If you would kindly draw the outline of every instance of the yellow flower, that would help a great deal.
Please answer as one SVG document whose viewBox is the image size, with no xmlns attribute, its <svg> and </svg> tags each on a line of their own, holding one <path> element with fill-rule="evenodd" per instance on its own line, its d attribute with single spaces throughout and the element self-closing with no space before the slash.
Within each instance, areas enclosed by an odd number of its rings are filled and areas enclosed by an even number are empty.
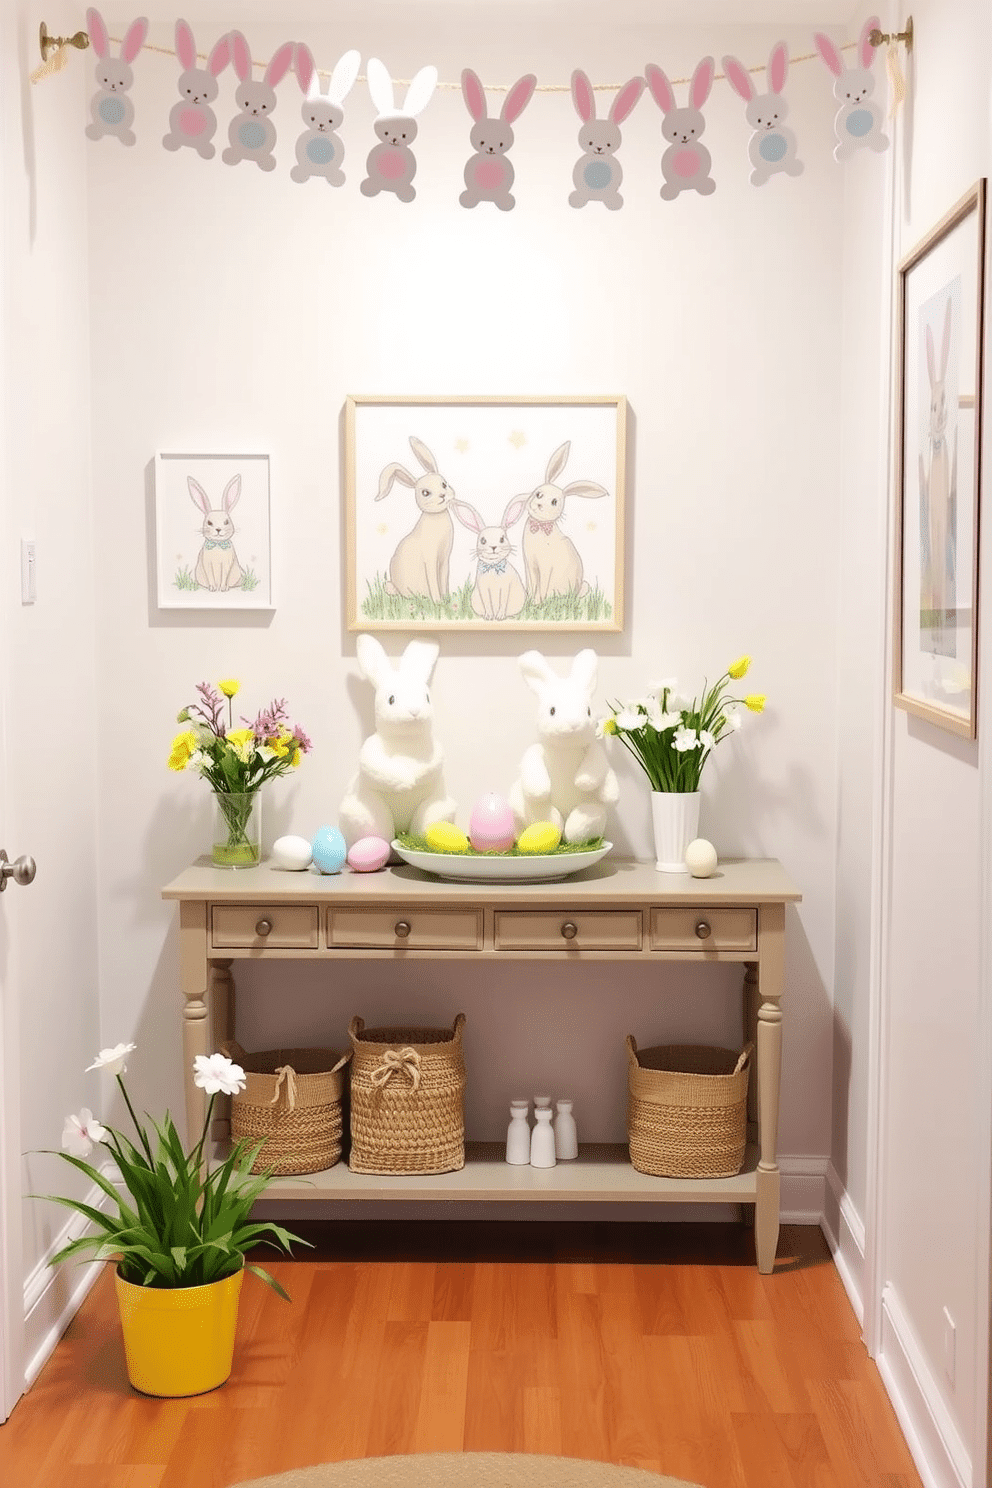
<svg viewBox="0 0 992 1488">
<path fill-rule="evenodd" d="M 196 735 L 191 731 L 186 731 L 177 735 L 174 739 L 168 761 L 168 766 L 171 770 L 179 772 L 185 769 L 193 752 L 197 746 Z"/>
<path fill-rule="evenodd" d="M 292 734 L 282 734 L 266 740 L 267 744 L 277 758 L 287 758 L 289 755 L 289 745 L 295 742 Z"/>
<path fill-rule="evenodd" d="M 751 712 L 760 714 L 764 711 L 766 700 L 766 695 L 760 694 L 752 694 L 747 696 L 743 700 L 745 705 Z"/>
<path fill-rule="evenodd" d="M 249 728 L 243 728 L 238 730 L 229 731 L 226 736 L 229 743 L 236 749 L 241 749 L 253 739 L 253 731 Z"/>
<path fill-rule="evenodd" d="M 604 719 L 602 726 L 603 734 L 615 735 L 617 732 L 617 725 L 615 717 L 611 716 Z"/>
<path fill-rule="evenodd" d="M 222 694 L 229 699 L 234 697 L 240 691 L 240 681 L 233 679 L 226 679 L 219 681 L 218 686 Z"/>
<path fill-rule="evenodd" d="M 728 669 L 728 673 L 731 678 L 735 680 L 741 679 L 748 672 L 752 658 L 748 655 L 744 655 L 735 661 Z"/>
<path fill-rule="evenodd" d="M 295 768 L 300 764 L 302 757 L 302 751 L 298 746 L 293 755 L 291 763 L 292 767 Z"/>
</svg>

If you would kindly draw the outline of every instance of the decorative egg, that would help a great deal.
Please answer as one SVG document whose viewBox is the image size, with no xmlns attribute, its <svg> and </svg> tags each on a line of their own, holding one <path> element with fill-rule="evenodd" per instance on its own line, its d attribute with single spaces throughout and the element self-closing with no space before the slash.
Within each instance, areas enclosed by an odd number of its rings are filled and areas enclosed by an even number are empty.
<svg viewBox="0 0 992 1488">
<path fill-rule="evenodd" d="M 523 831 L 517 841 L 517 847 L 521 852 L 539 854 L 553 852 L 561 841 L 561 830 L 551 822 L 534 822 Z"/>
<path fill-rule="evenodd" d="M 312 842 L 312 855 L 314 863 L 321 873 L 331 874 L 340 872 L 344 865 L 347 854 L 347 847 L 343 836 L 338 828 L 325 825 L 321 827 L 315 835 Z"/>
<path fill-rule="evenodd" d="M 272 858 L 276 865 L 284 870 L 299 871 L 307 869 L 311 864 L 313 856 L 311 843 L 304 838 L 294 835 L 285 835 L 274 841 L 272 849 Z"/>
<path fill-rule="evenodd" d="M 434 850 L 444 852 L 459 853 L 467 851 L 470 843 L 464 832 L 451 822 L 437 821 L 428 826 L 424 835 L 427 845 Z"/>
<path fill-rule="evenodd" d="M 705 878 L 711 876 L 717 867 L 718 857 L 714 846 L 706 839 L 698 838 L 690 842 L 685 852 L 684 858 L 685 864 L 691 876 L 698 878 Z"/>
<path fill-rule="evenodd" d="M 347 853 L 347 863 L 355 872 L 374 872 L 383 868 L 389 859 L 391 852 L 391 844 L 384 839 L 374 836 L 366 836 L 355 842 Z"/>
<path fill-rule="evenodd" d="M 478 799 L 472 810 L 469 825 L 469 837 L 472 847 L 479 852 L 505 852 L 513 846 L 515 835 L 515 824 L 512 811 L 507 801 L 496 793 L 487 793 Z"/>
</svg>

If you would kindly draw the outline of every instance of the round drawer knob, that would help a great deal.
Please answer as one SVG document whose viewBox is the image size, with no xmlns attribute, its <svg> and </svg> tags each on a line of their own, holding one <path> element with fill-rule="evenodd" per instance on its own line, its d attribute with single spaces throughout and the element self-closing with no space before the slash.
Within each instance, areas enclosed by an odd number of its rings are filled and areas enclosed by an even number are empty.
<svg viewBox="0 0 992 1488">
<path fill-rule="evenodd" d="M 708 938 L 711 934 L 711 928 L 710 923 L 704 920 L 700 920 L 695 927 L 695 934 L 699 939 L 704 940 Z"/>
<path fill-rule="evenodd" d="M 261 918 L 256 922 L 255 929 L 256 934 L 261 937 L 265 937 L 269 935 L 273 928 L 273 922 L 267 918 Z"/>
<path fill-rule="evenodd" d="M 409 922 L 404 920 L 399 920 L 394 927 L 394 932 L 397 937 L 403 939 L 408 938 L 411 932 L 411 926 Z"/>
<path fill-rule="evenodd" d="M 578 927 L 574 922 L 566 921 L 561 927 L 561 935 L 567 940 L 572 940 L 578 935 Z"/>
</svg>

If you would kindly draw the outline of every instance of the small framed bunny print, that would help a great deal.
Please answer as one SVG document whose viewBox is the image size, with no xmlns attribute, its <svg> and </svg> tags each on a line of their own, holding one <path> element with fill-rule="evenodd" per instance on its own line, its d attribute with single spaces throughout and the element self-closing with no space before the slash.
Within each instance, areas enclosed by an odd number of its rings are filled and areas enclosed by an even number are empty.
<svg viewBox="0 0 992 1488">
<path fill-rule="evenodd" d="M 349 395 L 345 411 L 347 511 L 347 621 L 349 630 L 622 631 L 624 619 L 623 587 L 626 398 L 612 395 L 544 397 L 421 397 Z"/>
<path fill-rule="evenodd" d="M 965 738 L 977 737 L 979 518 L 981 477 L 983 325 L 986 183 L 981 179 L 900 263 L 897 325 L 899 410 L 897 433 L 894 702 L 900 708 Z"/>
<path fill-rule="evenodd" d="M 273 610 L 269 456 L 262 454 L 184 454 L 158 453 L 155 458 L 156 559 L 158 608 L 205 610 Z"/>
</svg>

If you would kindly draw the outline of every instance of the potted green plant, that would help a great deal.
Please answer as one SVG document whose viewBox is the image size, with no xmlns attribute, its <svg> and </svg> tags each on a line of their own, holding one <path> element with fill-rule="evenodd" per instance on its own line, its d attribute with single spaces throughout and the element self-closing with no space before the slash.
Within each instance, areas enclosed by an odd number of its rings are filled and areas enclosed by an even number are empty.
<svg viewBox="0 0 992 1488">
<path fill-rule="evenodd" d="M 82 1255 L 116 1262 L 116 1285 L 129 1378 L 136 1389 L 156 1397 L 198 1395 L 223 1383 L 231 1373 L 238 1300 L 245 1270 L 251 1271 L 287 1301 L 287 1292 L 265 1269 L 246 1260 L 246 1254 L 261 1242 L 289 1252 L 292 1242 L 307 1244 L 277 1224 L 251 1222 L 250 1211 L 272 1180 L 268 1172 L 250 1172 L 262 1144 L 236 1143 L 220 1161 L 207 1161 L 206 1143 L 217 1094 L 234 1095 L 247 1085 L 243 1069 L 221 1053 L 194 1059 L 194 1083 L 209 1095 L 203 1127 L 190 1151 L 185 1149 L 170 1113 L 146 1127 L 138 1119 L 123 1078 L 133 1042 L 102 1050 L 89 1068 L 114 1074 L 136 1131 L 136 1141 L 97 1120 L 88 1108 L 66 1119 L 59 1156 L 95 1184 L 110 1201 L 108 1209 L 58 1194 L 44 1196 L 84 1216 L 96 1230 L 72 1241 L 59 1251 L 51 1264 Z M 105 1146 L 116 1166 L 116 1175 L 86 1161 L 97 1145 Z"/>
</svg>

